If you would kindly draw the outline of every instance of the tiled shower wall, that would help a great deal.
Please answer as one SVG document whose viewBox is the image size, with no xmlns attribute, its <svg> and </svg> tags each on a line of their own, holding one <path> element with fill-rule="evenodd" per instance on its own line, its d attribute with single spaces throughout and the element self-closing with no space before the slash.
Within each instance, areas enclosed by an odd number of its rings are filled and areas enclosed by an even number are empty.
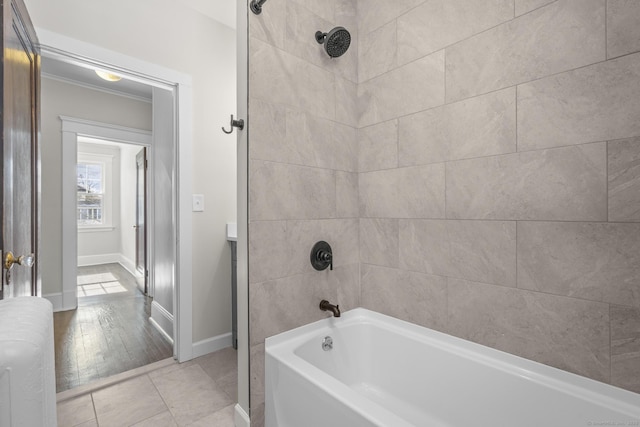
<svg viewBox="0 0 640 427">
<path fill-rule="evenodd" d="M 357 38 L 356 3 L 349 0 L 268 0 L 259 16 L 249 13 L 249 266 L 250 356 L 250 398 L 252 426 L 264 425 L 264 339 L 269 336 L 326 317 L 318 306 L 321 299 L 338 302 L 343 311 L 360 306 L 359 267 L 358 156 L 356 92 L 357 86 Z M 349 53 L 338 60 L 330 59 L 315 40 L 315 31 L 327 32 L 338 25 L 350 28 L 353 39 Z M 334 255 L 333 271 L 316 272 L 311 266 L 309 258 L 312 246 L 320 239 L 331 243 Z"/>
<path fill-rule="evenodd" d="M 361 302 L 365 307 L 604 382 L 640 392 L 640 133 L 640 20 L 640 2 L 631 0 L 402 0 L 362 0 L 358 2 L 359 60 L 359 179 Z"/>
<path fill-rule="evenodd" d="M 640 52 L 640 2 L 632 0 L 268 0 L 259 16 L 250 13 L 249 53 L 249 231 L 251 403 L 252 425 L 262 425 L 264 406 L 264 338 L 325 316 L 316 306 L 322 297 L 339 302 L 343 311 L 360 305 L 592 378 L 640 392 Z M 337 25 L 348 27 L 355 40 L 345 56 L 331 61 L 312 37 L 316 30 L 327 31 Z M 335 256 L 334 272 L 315 272 L 309 264 L 309 250 L 318 239 L 332 243 Z"/>
</svg>

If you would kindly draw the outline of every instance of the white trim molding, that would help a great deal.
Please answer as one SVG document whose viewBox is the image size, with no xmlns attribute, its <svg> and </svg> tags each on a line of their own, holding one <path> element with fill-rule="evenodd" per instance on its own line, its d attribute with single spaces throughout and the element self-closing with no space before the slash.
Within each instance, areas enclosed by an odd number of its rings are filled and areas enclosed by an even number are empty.
<svg viewBox="0 0 640 427">
<path fill-rule="evenodd" d="M 232 333 L 231 332 L 223 334 L 217 336 L 196 342 L 193 345 L 193 357 L 195 358 L 232 346 Z"/>
<path fill-rule="evenodd" d="M 160 332 L 173 344 L 174 342 L 173 336 L 174 324 L 174 316 L 158 303 L 153 300 L 151 307 L 151 316 L 149 319 L 153 326 Z"/>
<path fill-rule="evenodd" d="M 246 412 L 244 410 L 239 404 L 236 404 L 234 408 L 235 412 L 234 417 L 235 426 L 238 427 L 250 427 L 250 418 Z"/>
</svg>

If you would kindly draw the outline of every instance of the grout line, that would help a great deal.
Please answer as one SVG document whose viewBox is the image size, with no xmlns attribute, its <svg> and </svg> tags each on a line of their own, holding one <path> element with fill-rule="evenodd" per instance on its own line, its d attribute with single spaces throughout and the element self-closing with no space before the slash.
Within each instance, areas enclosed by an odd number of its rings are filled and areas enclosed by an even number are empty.
<svg viewBox="0 0 640 427">
<path fill-rule="evenodd" d="M 92 404 L 92 406 L 94 414 L 94 418 L 96 422 L 97 425 L 99 425 L 98 417 L 96 408 L 95 401 L 93 395 L 93 393 L 91 393 L 90 396 Z"/>
<path fill-rule="evenodd" d="M 606 212 L 607 218 L 607 222 L 611 222 L 610 217 L 609 200 L 609 159 L 610 141 L 607 141 L 605 147 L 605 182 L 606 186 L 605 191 L 606 202 L 607 214 Z"/>
<path fill-rule="evenodd" d="M 88 384 L 64 391 L 56 394 L 56 398 L 57 404 L 76 397 L 90 393 L 93 393 L 108 387 L 125 381 L 131 379 L 148 374 L 148 373 L 170 365 L 178 363 L 171 357 L 166 359 L 156 362 L 99 380 L 93 382 Z"/>
<path fill-rule="evenodd" d="M 604 40 L 605 59 L 609 60 L 608 45 L 608 29 L 607 25 L 608 17 L 608 0 L 604 0 L 605 11 L 604 16 L 604 29 L 605 35 Z"/>
</svg>

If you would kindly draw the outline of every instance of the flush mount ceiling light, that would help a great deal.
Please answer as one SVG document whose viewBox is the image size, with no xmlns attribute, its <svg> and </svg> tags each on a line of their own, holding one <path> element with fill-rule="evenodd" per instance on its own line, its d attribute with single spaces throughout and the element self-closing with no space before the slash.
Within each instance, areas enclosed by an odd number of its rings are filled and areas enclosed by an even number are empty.
<svg viewBox="0 0 640 427">
<path fill-rule="evenodd" d="M 105 71 L 99 70 L 95 70 L 95 72 L 98 76 L 107 81 L 114 82 L 121 81 L 122 77 Z"/>
</svg>

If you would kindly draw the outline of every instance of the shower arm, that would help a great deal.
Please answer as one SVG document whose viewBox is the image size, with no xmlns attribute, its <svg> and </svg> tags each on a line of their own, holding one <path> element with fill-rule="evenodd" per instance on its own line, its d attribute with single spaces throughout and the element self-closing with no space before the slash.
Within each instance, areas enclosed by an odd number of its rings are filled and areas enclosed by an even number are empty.
<svg viewBox="0 0 640 427">
<path fill-rule="evenodd" d="M 261 14 L 263 4 L 268 0 L 252 0 L 250 4 L 250 8 L 253 13 L 257 15 Z"/>
</svg>

